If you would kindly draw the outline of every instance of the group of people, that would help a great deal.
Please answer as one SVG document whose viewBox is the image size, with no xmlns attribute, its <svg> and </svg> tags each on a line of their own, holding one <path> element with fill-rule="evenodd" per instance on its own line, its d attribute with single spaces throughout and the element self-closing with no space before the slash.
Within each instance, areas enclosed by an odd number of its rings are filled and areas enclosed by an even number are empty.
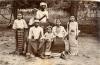
<svg viewBox="0 0 100 65">
<path fill-rule="evenodd" d="M 16 48 L 15 52 L 19 55 L 23 55 L 25 53 L 27 57 L 32 58 L 36 56 L 39 57 L 43 58 L 47 57 L 45 58 L 50 58 L 51 56 L 52 50 L 51 52 L 52 42 L 53 44 L 55 40 L 56 41 L 57 37 L 58 38 L 64 41 L 65 47 L 64 53 L 66 53 L 70 55 L 77 55 L 78 53 L 78 42 L 77 40 L 79 31 L 78 28 L 78 23 L 76 21 L 75 17 L 73 16 L 70 17 L 69 22 L 65 25 L 67 26 L 66 30 L 61 24 L 61 20 L 60 19 L 56 19 L 56 24 L 55 26 L 51 26 L 49 22 L 48 21 L 48 11 L 46 10 L 47 6 L 48 5 L 44 2 L 41 2 L 40 5 L 40 9 L 37 11 L 35 16 L 30 19 L 29 24 L 28 26 L 26 22 L 23 18 L 22 20 L 22 14 L 19 13 L 17 16 L 17 18 L 18 19 L 14 20 L 13 27 L 11 27 L 15 30 L 16 36 L 15 34 L 16 42 Z M 28 37 L 26 34 L 27 31 L 26 31 L 28 28 Z M 68 43 L 70 44 L 67 44 Z"/>
</svg>

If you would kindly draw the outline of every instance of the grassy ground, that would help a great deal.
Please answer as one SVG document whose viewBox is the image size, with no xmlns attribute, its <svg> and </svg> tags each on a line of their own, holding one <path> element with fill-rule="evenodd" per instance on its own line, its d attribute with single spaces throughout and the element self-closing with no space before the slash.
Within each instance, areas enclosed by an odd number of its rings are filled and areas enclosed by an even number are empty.
<svg viewBox="0 0 100 65">
<path fill-rule="evenodd" d="M 77 56 L 68 56 L 68 59 L 64 60 L 58 57 L 53 58 L 49 59 L 46 59 L 34 58 L 30 60 L 29 60 L 22 56 L 12 55 L 8 53 L 14 51 L 15 47 L 15 40 L 13 31 L 9 30 L 3 30 L 1 31 L 0 32 L 0 65 L 100 65 L 100 49 L 99 51 L 100 47 L 100 44 L 96 37 L 79 37 L 79 55 Z"/>
</svg>

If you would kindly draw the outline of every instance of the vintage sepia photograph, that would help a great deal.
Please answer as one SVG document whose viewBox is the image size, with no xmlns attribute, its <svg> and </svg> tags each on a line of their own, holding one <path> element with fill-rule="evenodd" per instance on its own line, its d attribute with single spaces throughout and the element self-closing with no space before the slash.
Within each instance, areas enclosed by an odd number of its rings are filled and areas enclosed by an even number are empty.
<svg viewBox="0 0 100 65">
<path fill-rule="evenodd" d="M 100 65 L 100 0 L 0 0 L 0 65 Z"/>
</svg>

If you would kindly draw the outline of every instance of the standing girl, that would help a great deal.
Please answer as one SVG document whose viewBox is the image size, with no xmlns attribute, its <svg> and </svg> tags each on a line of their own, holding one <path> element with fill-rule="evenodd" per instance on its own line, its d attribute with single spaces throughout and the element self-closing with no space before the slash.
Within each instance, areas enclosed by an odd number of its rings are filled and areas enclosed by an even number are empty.
<svg viewBox="0 0 100 65">
<path fill-rule="evenodd" d="M 77 55 L 78 53 L 78 40 L 77 42 L 78 32 L 79 32 L 78 29 L 78 23 L 76 21 L 74 16 L 72 16 L 71 15 L 70 20 L 67 25 L 68 37 L 69 44 L 70 48 L 69 46 L 69 51 L 70 55 Z"/>
<path fill-rule="evenodd" d="M 16 39 L 16 52 L 18 55 L 22 55 L 24 50 L 24 45 L 25 39 L 24 35 L 25 37 L 25 29 L 28 28 L 28 27 L 25 20 L 23 19 L 22 18 L 22 14 L 18 14 L 17 17 L 17 18 L 18 19 L 14 20 L 13 29 L 15 30 L 16 36 L 15 35 Z"/>
</svg>

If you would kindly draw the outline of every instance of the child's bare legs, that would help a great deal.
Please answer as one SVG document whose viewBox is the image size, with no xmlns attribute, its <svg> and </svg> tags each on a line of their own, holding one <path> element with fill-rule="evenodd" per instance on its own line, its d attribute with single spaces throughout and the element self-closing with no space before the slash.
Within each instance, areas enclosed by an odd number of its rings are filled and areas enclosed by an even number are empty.
<svg viewBox="0 0 100 65">
<path fill-rule="evenodd" d="M 45 51 L 45 56 L 46 58 L 50 58 L 51 54 L 51 50 L 50 52 L 51 48 L 52 40 L 46 40 L 46 44 Z"/>
</svg>

